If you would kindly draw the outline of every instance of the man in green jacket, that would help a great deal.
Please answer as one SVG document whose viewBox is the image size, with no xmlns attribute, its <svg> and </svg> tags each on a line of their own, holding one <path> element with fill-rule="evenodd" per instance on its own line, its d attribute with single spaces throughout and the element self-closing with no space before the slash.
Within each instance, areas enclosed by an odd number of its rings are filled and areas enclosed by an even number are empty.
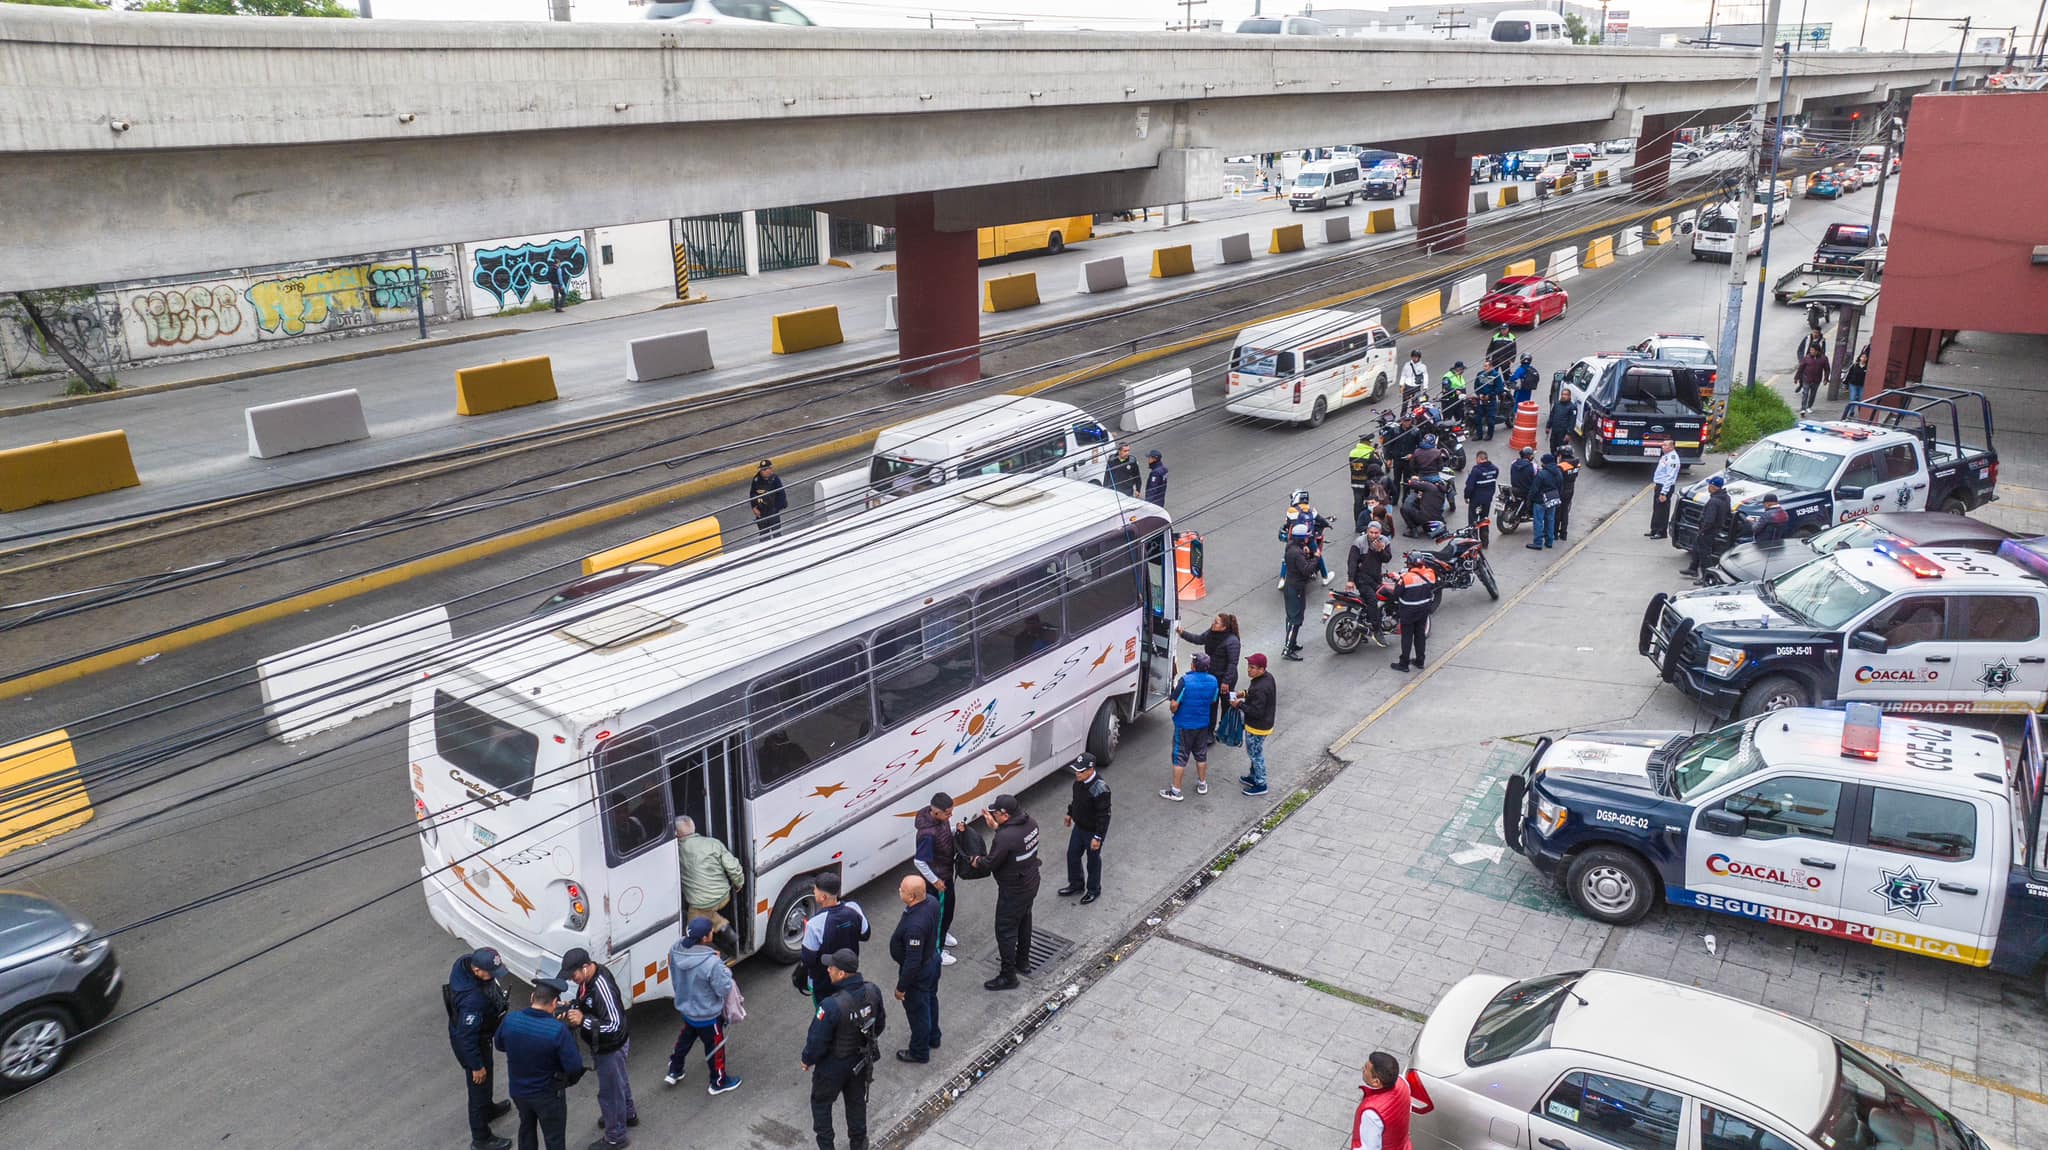
<svg viewBox="0 0 2048 1150">
<path fill-rule="evenodd" d="M 729 933 L 730 922 L 720 912 L 730 905 L 735 893 L 745 881 L 745 873 L 738 859 L 718 839 L 698 834 L 693 818 L 682 816 L 675 823 L 679 852 L 681 884 L 686 908 L 684 921 L 702 917 L 712 922 L 714 936 L 730 943 L 725 949 L 736 949 L 737 939 Z"/>
</svg>

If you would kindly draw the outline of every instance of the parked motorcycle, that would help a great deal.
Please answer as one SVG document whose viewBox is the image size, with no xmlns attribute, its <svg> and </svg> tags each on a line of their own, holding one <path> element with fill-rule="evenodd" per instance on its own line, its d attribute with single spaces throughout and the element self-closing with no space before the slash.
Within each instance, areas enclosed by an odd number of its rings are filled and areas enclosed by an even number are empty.
<svg viewBox="0 0 2048 1150">
<path fill-rule="evenodd" d="M 1503 535 L 1510 534 L 1522 523 L 1532 516 L 1526 497 L 1503 482 L 1500 487 L 1492 523 Z"/>
<path fill-rule="evenodd" d="M 1436 569 L 1439 603 L 1442 591 L 1468 589 L 1476 582 L 1484 586 L 1491 599 L 1499 600 L 1499 593 L 1495 577 L 1479 537 L 1481 527 L 1489 525 L 1488 521 L 1440 534 L 1435 541 L 1437 545 L 1434 550 L 1409 552 L 1408 559 L 1411 565 L 1419 561 Z"/>
<path fill-rule="evenodd" d="M 1393 612 L 1399 586 L 1396 577 L 1390 573 L 1383 576 L 1380 585 L 1373 590 L 1378 606 L 1376 627 L 1365 597 L 1367 591 L 1347 589 L 1331 590 L 1323 611 L 1326 643 L 1338 654 L 1353 654 L 1368 638 L 1385 647 L 1388 639 L 1398 631 Z"/>
</svg>

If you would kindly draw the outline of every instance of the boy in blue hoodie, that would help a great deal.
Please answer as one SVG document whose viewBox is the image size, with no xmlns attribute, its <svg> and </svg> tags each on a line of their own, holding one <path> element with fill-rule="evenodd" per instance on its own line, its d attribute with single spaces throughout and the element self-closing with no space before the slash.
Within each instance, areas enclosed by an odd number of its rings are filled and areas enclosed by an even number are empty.
<svg viewBox="0 0 2048 1150">
<path fill-rule="evenodd" d="M 714 1096 L 738 1088 L 742 1080 L 727 1073 L 724 1024 L 725 1001 L 733 986 L 733 976 L 718 951 L 707 941 L 713 932 L 711 920 L 700 917 L 692 919 L 668 956 L 675 1005 L 683 1024 L 669 1059 L 665 1085 L 674 1086 L 686 1077 L 687 1057 L 696 1043 L 702 1040 L 711 1080 L 707 1091 Z"/>
</svg>

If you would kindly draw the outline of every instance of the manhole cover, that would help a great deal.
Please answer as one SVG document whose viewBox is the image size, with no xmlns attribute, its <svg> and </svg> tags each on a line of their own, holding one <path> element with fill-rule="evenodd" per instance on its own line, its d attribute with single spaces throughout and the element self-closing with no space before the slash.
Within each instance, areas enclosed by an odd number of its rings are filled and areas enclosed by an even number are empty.
<svg viewBox="0 0 2048 1150">
<path fill-rule="evenodd" d="M 1071 954 L 1077 945 L 1075 941 L 1054 933 L 1040 929 L 1034 929 L 1030 946 L 1031 972 L 1024 977 L 1035 978 L 1048 974 L 1058 963 Z M 999 973 L 1001 966 L 999 948 L 992 947 L 983 958 L 982 965 L 993 973 Z"/>
</svg>

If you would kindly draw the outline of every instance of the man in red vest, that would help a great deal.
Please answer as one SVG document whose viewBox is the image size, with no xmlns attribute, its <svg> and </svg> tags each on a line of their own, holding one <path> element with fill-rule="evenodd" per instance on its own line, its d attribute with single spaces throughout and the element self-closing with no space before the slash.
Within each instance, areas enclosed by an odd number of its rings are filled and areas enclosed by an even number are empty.
<svg viewBox="0 0 2048 1150">
<path fill-rule="evenodd" d="M 1363 1070 L 1362 1099 L 1354 1117 L 1354 1131 L 1350 1144 L 1351 1150 L 1412 1150 L 1409 1138 L 1410 1106 L 1410 1091 L 1394 1055 L 1377 1050 L 1370 1055 Z"/>
</svg>

